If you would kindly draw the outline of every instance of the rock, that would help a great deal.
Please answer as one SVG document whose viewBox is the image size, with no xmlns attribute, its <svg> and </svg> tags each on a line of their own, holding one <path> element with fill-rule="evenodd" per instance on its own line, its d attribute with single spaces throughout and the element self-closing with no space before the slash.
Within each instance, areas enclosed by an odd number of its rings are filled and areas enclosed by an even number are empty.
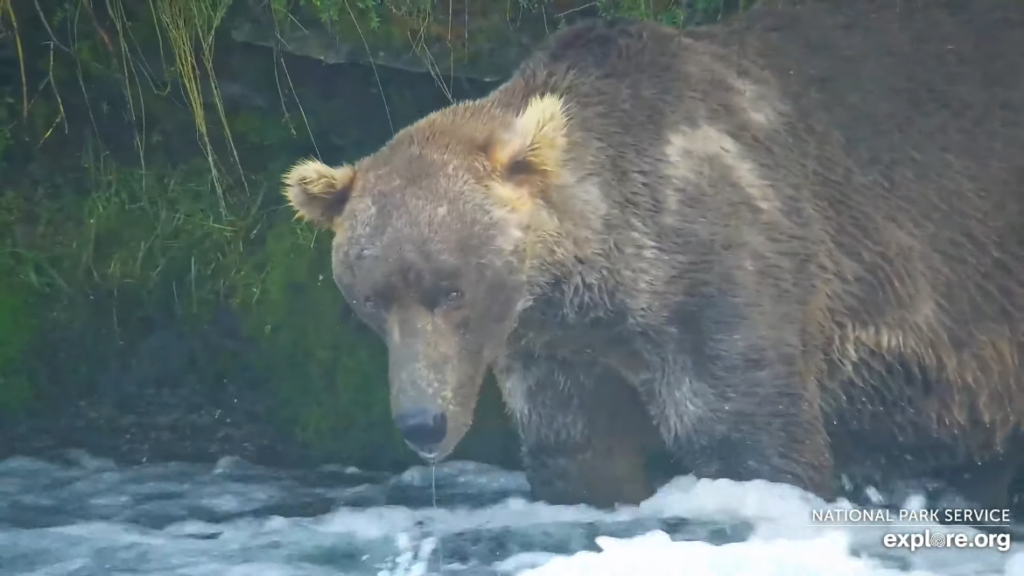
<svg viewBox="0 0 1024 576">
<path fill-rule="evenodd" d="M 419 72 L 429 72 L 442 78 L 456 76 L 495 80 L 506 77 L 531 50 L 540 41 L 552 31 L 581 17 L 596 15 L 597 3 L 584 0 L 558 0 L 538 2 L 510 2 L 395 0 L 379 2 L 372 12 L 352 1 L 350 10 L 341 1 L 335 13 L 322 6 L 317 12 L 307 3 L 275 18 L 265 2 L 249 0 L 245 8 L 233 10 L 226 25 L 236 41 L 266 46 L 329 63 L 368 63 Z"/>
</svg>

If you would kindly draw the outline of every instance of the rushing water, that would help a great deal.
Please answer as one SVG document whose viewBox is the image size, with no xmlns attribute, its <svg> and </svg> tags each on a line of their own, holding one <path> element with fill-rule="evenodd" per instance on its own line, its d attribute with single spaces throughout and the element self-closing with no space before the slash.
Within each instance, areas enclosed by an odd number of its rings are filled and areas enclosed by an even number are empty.
<svg viewBox="0 0 1024 576">
<path fill-rule="evenodd" d="M 318 575 L 391 576 L 450 575 L 606 576 L 793 575 L 797 576 L 996 575 L 1024 576 L 1024 555 L 1015 544 L 1008 553 L 990 549 L 924 549 L 911 552 L 882 547 L 885 532 L 951 531 L 950 527 L 828 527 L 810 523 L 811 511 L 826 507 L 817 499 L 792 487 L 761 482 L 740 483 L 679 478 L 642 505 L 608 511 L 527 502 L 523 475 L 473 463 L 453 462 L 438 467 L 434 479 L 429 468 L 415 468 L 394 477 L 338 468 L 301 472 L 266 469 L 228 458 L 213 467 L 178 463 L 123 467 L 74 452 L 58 462 L 16 457 L 0 462 L 0 574 L 100 576 L 127 575 L 249 576 Z M 438 508 L 432 506 L 431 480 L 436 481 Z"/>
</svg>

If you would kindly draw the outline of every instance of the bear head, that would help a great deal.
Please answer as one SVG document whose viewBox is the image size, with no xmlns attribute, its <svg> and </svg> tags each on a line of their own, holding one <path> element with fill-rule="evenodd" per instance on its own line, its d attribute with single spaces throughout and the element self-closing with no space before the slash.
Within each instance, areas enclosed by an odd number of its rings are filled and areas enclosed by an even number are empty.
<svg viewBox="0 0 1024 576">
<path fill-rule="evenodd" d="M 353 311 L 388 344 L 390 400 L 393 417 L 408 444 L 426 460 L 436 461 L 449 455 L 470 427 L 480 387 L 489 367 L 503 352 L 518 315 L 530 300 L 533 261 L 543 257 L 545 241 L 559 233 L 549 198 L 562 180 L 568 118 L 561 97 L 547 95 L 531 97 L 524 106 L 502 106 L 490 99 L 464 103 L 438 111 L 401 131 L 379 151 L 354 163 L 334 168 L 312 159 L 296 163 L 284 177 L 284 192 L 297 217 L 334 232 L 332 263 L 334 280 Z"/>
</svg>

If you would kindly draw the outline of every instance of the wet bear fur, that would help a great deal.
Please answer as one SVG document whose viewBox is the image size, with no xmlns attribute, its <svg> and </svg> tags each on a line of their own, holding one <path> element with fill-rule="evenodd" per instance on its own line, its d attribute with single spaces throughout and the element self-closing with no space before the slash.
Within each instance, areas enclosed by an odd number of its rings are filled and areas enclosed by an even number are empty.
<svg viewBox="0 0 1024 576">
<path fill-rule="evenodd" d="M 640 501 L 656 488 L 641 463 L 649 449 L 665 447 L 698 476 L 787 482 L 829 499 L 838 494 L 838 471 L 873 479 L 949 473 L 986 505 L 1003 505 L 1015 463 L 1024 399 L 1024 63 L 1016 47 L 1024 36 L 1024 4 L 974 0 L 765 2 L 726 23 L 685 32 L 644 22 L 587 22 L 558 32 L 491 95 L 441 110 L 399 132 L 383 149 L 355 163 L 332 168 L 312 159 L 297 163 L 285 177 L 285 192 L 299 215 L 335 233 L 332 257 L 335 279 L 350 305 L 389 345 L 392 410 L 426 407 L 447 415 L 447 435 L 434 458 L 444 458 L 468 430 L 481 380 L 492 369 L 521 434 L 524 462 L 534 495 L 549 502 L 605 504 Z"/>
</svg>

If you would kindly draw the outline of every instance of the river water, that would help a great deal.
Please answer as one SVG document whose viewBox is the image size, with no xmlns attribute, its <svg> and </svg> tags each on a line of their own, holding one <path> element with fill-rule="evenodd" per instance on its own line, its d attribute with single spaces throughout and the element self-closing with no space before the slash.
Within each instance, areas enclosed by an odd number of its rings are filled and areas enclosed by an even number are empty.
<svg viewBox="0 0 1024 576">
<path fill-rule="evenodd" d="M 526 501 L 527 485 L 522 474 L 473 463 L 449 462 L 433 470 L 421 466 L 394 477 L 338 467 L 301 472 L 265 469 L 229 457 L 213 466 L 177 463 L 123 467 L 73 451 L 51 461 L 17 457 L 0 462 L 0 574 L 48 576 L 180 575 L 185 576 L 422 576 L 440 574 L 459 576 L 700 576 L 723 575 L 863 576 L 990 575 L 1024 576 L 1024 553 L 1015 543 L 1007 552 L 991 548 L 929 548 L 912 551 L 883 547 L 884 533 L 961 531 L 973 537 L 978 531 L 937 526 L 825 526 L 811 523 L 812 511 L 826 508 L 821 501 L 792 487 L 761 482 L 741 483 L 678 478 L 640 506 L 604 512 L 581 506 L 553 506 Z"/>
</svg>

